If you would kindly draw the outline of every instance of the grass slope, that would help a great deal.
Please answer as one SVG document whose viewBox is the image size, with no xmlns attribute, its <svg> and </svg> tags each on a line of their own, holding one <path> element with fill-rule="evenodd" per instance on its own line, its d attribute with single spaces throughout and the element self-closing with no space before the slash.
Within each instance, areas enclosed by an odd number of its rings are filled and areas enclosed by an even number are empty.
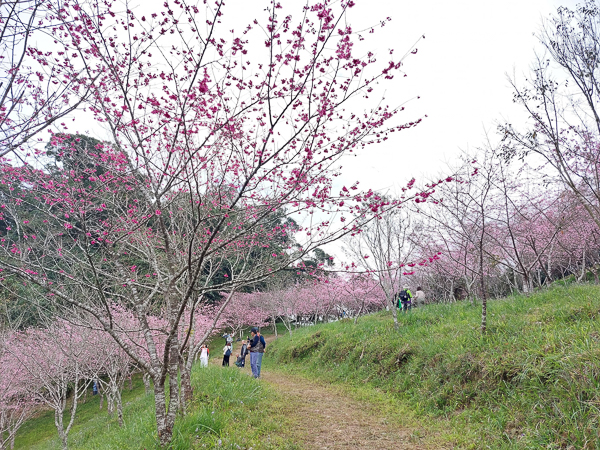
<svg viewBox="0 0 600 450">
<path fill-rule="evenodd" d="M 490 302 L 488 309 L 488 334 L 482 338 L 479 329 L 481 307 L 465 302 L 449 305 L 433 305 L 418 309 L 400 318 L 401 330 L 395 333 L 390 314 L 384 312 L 364 317 L 355 325 L 349 320 L 297 330 L 292 337 L 281 337 L 270 346 L 267 367 L 283 366 L 307 376 L 351 385 L 364 392 L 371 390 L 374 398 L 382 392 L 396 401 L 396 406 L 431 427 L 437 427 L 437 439 L 464 448 L 522 449 L 527 448 L 570 449 L 600 449 L 600 321 L 600 287 L 588 285 L 555 286 L 528 297 L 520 296 Z"/>
<path fill-rule="evenodd" d="M 279 431 L 287 423 L 276 415 L 278 406 L 283 408 L 282 402 L 272 390 L 234 367 L 224 368 L 215 365 L 205 368 L 195 367 L 192 379 L 195 390 L 195 397 L 190 413 L 176 421 L 171 449 L 239 449 L 296 450 L 298 446 L 279 436 Z M 116 418 L 107 417 L 106 407 L 99 411 L 98 397 L 88 397 L 88 401 L 79 408 L 74 427 L 69 436 L 69 448 L 86 450 L 119 449 L 158 449 L 153 403 L 153 395 L 146 395 L 140 378 L 134 382 L 134 389 L 130 391 L 126 388 L 123 394 L 125 427 L 119 427 Z M 15 448 L 36 450 L 61 448 L 55 427 L 53 412 L 44 412 L 38 417 L 27 422 L 18 432 Z M 272 415 L 263 411 L 268 408 L 276 413 Z"/>
</svg>

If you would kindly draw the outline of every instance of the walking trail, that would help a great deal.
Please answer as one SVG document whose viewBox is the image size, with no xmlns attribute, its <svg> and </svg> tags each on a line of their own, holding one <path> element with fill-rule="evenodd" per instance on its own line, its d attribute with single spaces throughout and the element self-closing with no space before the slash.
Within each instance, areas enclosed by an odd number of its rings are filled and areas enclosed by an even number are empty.
<svg viewBox="0 0 600 450">
<path fill-rule="evenodd" d="M 328 386 L 296 376 L 277 372 L 265 371 L 260 378 L 275 388 L 286 405 L 285 412 L 286 418 L 294 425 L 284 432 L 304 449 L 313 450 L 371 449 L 376 450 L 418 450 L 426 448 L 411 441 L 412 430 L 403 428 L 389 420 L 376 408 L 369 404 L 352 399 L 340 389 L 333 386 Z"/>
<path fill-rule="evenodd" d="M 414 430 L 403 428 L 385 415 L 380 409 L 369 403 L 353 399 L 339 387 L 324 384 L 298 376 L 270 370 L 262 370 L 261 379 L 273 387 L 278 393 L 284 406 L 282 413 L 289 424 L 284 434 L 306 450 L 336 450 L 359 449 L 386 450 L 426 450 L 425 446 L 418 444 L 412 436 Z M 268 336 L 267 343 L 273 340 L 274 336 Z M 245 369 L 249 372 L 249 359 Z"/>
</svg>

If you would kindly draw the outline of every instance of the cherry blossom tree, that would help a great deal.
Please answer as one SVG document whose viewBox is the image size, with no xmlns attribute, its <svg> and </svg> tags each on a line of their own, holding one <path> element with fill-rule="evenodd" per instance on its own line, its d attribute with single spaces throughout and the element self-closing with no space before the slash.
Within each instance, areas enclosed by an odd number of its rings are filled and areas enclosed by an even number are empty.
<svg viewBox="0 0 600 450">
<path fill-rule="evenodd" d="M 258 20 L 239 33 L 224 25 L 225 6 L 221 1 L 203 9 L 180 2 L 153 9 L 129 10 L 109 1 L 94 5 L 74 0 L 64 3 L 59 17 L 65 24 L 54 31 L 59 39 L 69 39 L 69 60 L 64 69 L 91 93 L 85 103 L 88 112 L 110 132 L 110 140 L 80 152 L 80 136 L 53 134 L 49 145 L 63 161 L 50 169 L 42 166 L 45 156 L 36 164 L 15 165 L 5 160 L 2 167 L 2 217 L 8 233 L 0 239 L 0 266 L 7 277 L 15 276 L 40 290 L 57 307 L 75 307 L 93 316 L 104 329 L 153 380 L 157 428 L 161 445 L 170 442 L 180 397 L 178 384 L 165 381 L 188 375 L 196 352 L 191 341 L 180 340 L 183 320 L 193 320 L 191 312 L 223 295 L 213 318 L 213 328 L 235 293 L 301 261 L 309 252 L 358 228 L 353 214 L 360 209 L 376 214 L 398 205 L 352 183 L 334 193 L 332 180 L 340 174 L 339 158 L 385 140 L 390 133 L 415 126 L 421 120 L 399 121 L 400 108 L 384 106 L 380 88 L 400 73 L 401 58 L 387 57 L 382 62 L 371 52 L 355 56 L 353 44 L 367 38 L 350 27 L 348 13 L 354 1 L 310 3 L 301 9 L 299 20 L 284 14 L 279 3 L 270 4 L 262 28 Z M 135 333 L 143 338 L 136 348 L 114 316 L 114 303 L 125 309 L 138 324 Z M 160 311 L 159 338 L 147 318 Z M 280 217 L 304 217 L 294 231 Z M 248 44 L 258 39 L 265 44 L 261 49 Z M 193 329 L 189 321 L 182 329 Z"/>
<path fill-rule="evenodd" d="M 54 410 L 54 420 L 63 449 L 68 449 L 68 436 L 73 425 L 80 400 L 90 382 L 97 375 L 86 370 L 90 365 L 85 363 L 94 357 L 94 350 L 89 344 L 93 340 L 78 329 L 65 322 L 53 322 L 49 327 L 42 329 L 29 329 L 13 334 L 5 349 L 12 357 L 13 363 L 18 365 L 20 378 L 28 395 L 36 401 L 46 405 Z M 64 412 L 69 411 L 65 421 Z"/>
<path fill-rule="evenodd" d="M 413 269 L 416 264 L 412 260 L 415 256 L 414 230 L 411 226 L 411 214 L 405 210 L 394 210 L 386 213 L 362 227 L 360 232 L 348 237 L 346 246 L 347 252 L 357 263 L 358 268 L 371 274 L 377 279 L 386 299 L 386 308 L 392 311 L 395 329 L 399 330 L 397 315 L 397 294 L 402 288 L 403 277 L 415 274 Z M 361 277 L 355 281 L 362 281 Z"/>
<path fill-rule="evenodd" d="M 26 158 L 28 153 L 37 151 L 32 143 L 39 134 L 52 126 L 56 129 L 65 130 L 68 115 L 77 109 L 90 92 L 86 85 L 85 74 L 75 69 L 71 61 L 72 43 L 79 39 L 80 27 L 71 22 L 66 9 L 61 10 L 61 4 L 36 0 L 9 0 L 0 3 L 1 20 L 0 25 L 0 158 L 11 154 L 20 158 Z"/>
<path fill-rule="evenodd" d="M 242 337 L 243 330 L 249 326 L 264 326 L 268 323 L 264 319 L 268 319 L 260 305 L 258 292 L 239 292 L 234 294 L 233 298 L 228 304 L 223 313 L 223 321 L 225 325 L 225 329 L 232 335 L 238 334 Z"/>
<path fill-rule="evenodd" d="M 0 450 L 14 448 L 14 442 L 17 431 L 21 426 L 30 416 L 33 410 L 34 404 L 30 396 L 23 386 L 23 375 L 18 363 L 6 349 L 11 339 L 10 334 L 7 330 L 0 331 Z"/>
<path fill-rule="evenodd" d="M 369 274 L 355 274 L 345 279 L 339 279 L 334 283 L 329 282 L 328 284 L 338 291 L 337 298 L 337 302 L 344 306 L 344 310 L 352 311 L 354 318 L 354 324 L 356 324 L 361 314 L 365 314 L 388 306 L 387 296 L 381 285 L 381 283 Z"/>
<path fill-rule="evenodd" d="M 89 374 L 95 374 L 94 380 L 97 384 L 101 394 L 106 396 L 108 413 L 111 417 L 116 410 L 119 425 L 124 426 L 123 417 L 122 390 L 126 379 L 130 377 L 134 368 L 132 359 L 111 337 L 100 328 L 94 319 L 88 320 L 77 320 L 75 331 L 82 334 L 85 339 L 85 345 L 89 346 L 94 358 L 85 358 L 81 362 L 85 366 L 85 372 Z"/>
</svg>

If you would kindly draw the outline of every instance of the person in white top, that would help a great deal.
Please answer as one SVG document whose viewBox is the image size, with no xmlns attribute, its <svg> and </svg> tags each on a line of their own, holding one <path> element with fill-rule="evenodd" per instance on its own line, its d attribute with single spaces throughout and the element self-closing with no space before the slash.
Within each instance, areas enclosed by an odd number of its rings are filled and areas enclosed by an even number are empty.
<svg viewBox="0 0 600 450">
<path fill-rule="evenodd" d="M 201 348 L 201 352 L 200 357 L 201 367 L 207 367 L 208 363 L 209 354 L 209 350 L 207 346 L 202 344 Z"/>
<path fill-rule="evenodd" d="M 425 295 L 421 287 L 417 287 L 417 288 L 414 299 L 415 299 L 415 306 L 423 306 L 425 303 Z"/>
</svg>

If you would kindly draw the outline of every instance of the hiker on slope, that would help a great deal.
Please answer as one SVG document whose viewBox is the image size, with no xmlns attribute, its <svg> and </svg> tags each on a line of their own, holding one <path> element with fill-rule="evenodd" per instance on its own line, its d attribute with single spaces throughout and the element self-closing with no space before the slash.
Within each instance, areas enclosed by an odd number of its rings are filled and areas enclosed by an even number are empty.
<svg viewBox="0 0 600 450">
<path fill-rule="evenodd" d="M 398 308 L 401 308 L 402 311 L 406 313 L 411 309 L 412 300 L 413 296 L 409 288 L 409 286 L 405 285 L 402 291 L 398 295 Z"/>
</svg>

